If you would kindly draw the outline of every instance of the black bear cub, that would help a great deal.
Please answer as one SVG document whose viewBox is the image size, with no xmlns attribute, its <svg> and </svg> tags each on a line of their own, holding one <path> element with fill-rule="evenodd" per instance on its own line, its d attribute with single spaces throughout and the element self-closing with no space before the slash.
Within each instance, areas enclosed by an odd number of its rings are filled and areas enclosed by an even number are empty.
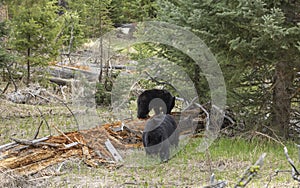
<svg viewBox="0 0 300 188">
<path fill-rule="evenodd" d="M 166 114 L 159 114 L 161 115 L 156 115 L 154 116 L 146 122 L 145 128 L 142 135 L 143 145 L 145 149 L 147 155 L 160 155 L 161 162 L 166 162 L 169 160 L 170 154 L 170 148 L 172 145 L 177 147 L 179 142 L 179 131 L 177 127 L 176 123 L 172 115 Z"/>
<path fill-rule="evenodd" d="M 152 90 L 147 90 L 142 93 L 138 98 L 137 103 L 138 110 L 137 115 L 138 118 L 147 118 L 149 117 L 148 113 L 153 109 L 156 115 L 161 113 L 166 114 L 170 114 L 175 104 L 175 97 L 174 97 L 166 90 L 154 89 L 150 89 Z"/>
</svg>

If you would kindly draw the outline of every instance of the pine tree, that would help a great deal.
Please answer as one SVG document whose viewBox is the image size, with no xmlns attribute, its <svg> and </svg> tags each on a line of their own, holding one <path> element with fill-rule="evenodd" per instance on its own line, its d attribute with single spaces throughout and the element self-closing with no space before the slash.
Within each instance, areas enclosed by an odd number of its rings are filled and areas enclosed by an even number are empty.
<svg viewBox="0 0 300 188">
<path fill-rule="evenodd" d="M 10 10 L 11 14 L 11 20 L 10 24 L 11 30 L 11 34 L 10 40 L 12 49 L 18 52 L 22 60 L 21 64 L 26 64 L 27 70 L 27 86 L 30 82 L 31 67 L 38 66 L 43 66 L 58 54 L 59 43 L 57 37 L 58 37 L 62 27 L 62 21 L 58 15 L 58 7 L 55 0 L 42 0 L 38 1 L 30 0 L 25 0 L 23 1 L 11 1 L 9 5 Z"/>
<path fill-rule="evenodd" d="M 111 0 L 111 5 L 110 16 L 112 20 L 116 25 L 130 23 L 146 21 L 152 19 L 156 17 L 157 4 L 155 0 L 134 0 L 127 1 Z"/>
<path fill-rule="evenodd" d="M 7 58 L 8 54 L 7 54 L 3 45 L 3 40 L 4 40 L 3 38 L 5 34 L 5 27 L 4 22 L 0 22 L 0 42 L 1 40 L 0 47 L 0 68 L 3 68 L 7 60 Z"/>
<path fill-rule="evenodd" d="M 68 1 L 67 2 L 69 11 L 76 12 L 80 18 L 79 23 L 82 27 L 85 39 L 86 38 L 98 38 L 103 34 L 111 30 L 113 24 L 109 16 L 109 9 L 111 2 L 111 0 L 76 0 L 72 1 L 70 0 Z"/>
<path fill-rule="evenodd" d="M 4 89 L 1 91 L 3 95 L 8 88 L 11 83 L 14 85 L 15 91 L 18 89 L 13 77 L 12 67 L 16 58 L 15 55 L 10 54 L 7 49 L 7 41 L 9 30 L 5 21 L 4 22 L 0 22 L 0 42 L 1 40 L 0 47 L 0 67 L 3 71 L 3 80 L 5 80 L 8 76 L 8 82 Z M 7 75 L 6 73 L 7 71 Z"/>
<path fill-rule="evenodd" d="M 160 10 L 157 16 L 162 20 L 166 21 L 189 28 L 201 38 L 205 40 L 208 46 L 212 49 L 221 65 L 227 81 L 230 105 L 238 111 L 243 112 L 248 119 L 249 124 L 270 124 L 269 128 L 273 130 L 278 136 L 288 137 L 290 109 L 291 109 L 291 95 L 294 90 L 293 85 L 295 74 L 299 71 L 300 47 L 299 49 L 300 29 L 299 21 L 294 16 L 291 20 L 291 15 L 299 15 L 299 6 L 295 6 L 295 1 L 265 0 L 237 0 L 229 1 L 225 0 L 215 1 L 208 0 L 196 1 L 191 0 L 185 1 L 180 0 L 176 1 L 159 1 Z"/>
</svg>

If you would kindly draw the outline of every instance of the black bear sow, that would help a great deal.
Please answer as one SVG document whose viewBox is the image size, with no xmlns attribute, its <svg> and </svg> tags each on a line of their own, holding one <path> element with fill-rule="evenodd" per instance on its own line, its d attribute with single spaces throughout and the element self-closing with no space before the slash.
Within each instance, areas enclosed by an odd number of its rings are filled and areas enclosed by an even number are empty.
<svg viewBox="0 0 300 188">
<path fill-rule="evenodd" d="M 175 104 L 175 97 L 174 97 L 166 90 L 154 89 L 150 89 L 152 90 L 147 90 L 142 93 L 138 98 L 137 103 L 138 110 L 137 115 L 138 118 L 149 118 L 148 113 L 153 109 L 156 115 L 161 113 L 166 114 L 170 114 Z"/>
<path fill-rule="evenodd" d="M 145 128 L 142 135 L 143 145 L 145 149 L 147 155 L 160 155 L 161 162 L 165 162 L 169 160 L 170 152 L 170 147 L 172 146 L 176 146 L 177 148 L 179 141 L 179 131 L 177 128 L 177 126 L 173 116 L 166 114 L 159 114 L 161 115 L 156 115 L 147 121 Z"/>
</svg>

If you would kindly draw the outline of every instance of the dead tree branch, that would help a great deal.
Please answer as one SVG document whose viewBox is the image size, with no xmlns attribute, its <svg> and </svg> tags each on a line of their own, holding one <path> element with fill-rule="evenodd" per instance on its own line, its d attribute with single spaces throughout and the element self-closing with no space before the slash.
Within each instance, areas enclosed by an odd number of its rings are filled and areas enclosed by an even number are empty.
<svg viewBox="0 0 300 188">
<path fill-rule="evenodd" d="M 268 188 L 269 185 L 272 180 L 272 178 L 276 176 L 281 172 L 287 172 L 291 173 L 293 179 L 299 182 L 300 182 L 300 174 L 295 165 L 293 161 L 290 157 L 288 153 L 288 151 L 287 147 L 283 145 L 284 147 L 284 153 L 289 164 L 291 165 L 292 169 L 293 170 L 276 170 L 274 174 L 275 175 L 270 175 L 270 178 L 266 186 L 266 188 Z"/>
<path fill-rule="evenodd" d="M 265 188 L 269 188 L 268 187 L 272 180 L 272 178 L 276 176 L 280 173 L 286 172 L 290 173 L 292 171 L 288 170 L 276 170 L 274 174 L 272 175 L 270 175 L 269 180 L 265 187 Z"/>
<path fill-rule="evenodd" d="M 174 89 L 175 90 L 177 89 L 171 84 L 167 82 L 160 81 L 153 77 L 146 71 L 144 71 L 146 75 L 150 78 L 150 80 L 157 83 L 158 84 L 163 85 L 167 85 Z"/>
<path fill-rule="evenodd" d="M 255 164 L 247 168 L 245 172 L 243 174 L 241 178 L 238 182 L 234 187 L 235 188 L 247 187 L 245 186 L 251 181 L 253 177 L 257 175 L 258 172 L 261 168 L 263 164 L 264 159 L 266 155 L 266 153 L 263 153 L 255 163 Z"/>
<path fill-rule="evenodd" d="M 284 153 L 289 163 L 292 167 L 292 175 L 293 179 L 299 182 L 300 182 L 300 174 L 296 167 L 295 166 L 295 165 L 292 159 L 289 157 L 287 147 L 284 147 Z"/>
<path fill-rule="evenodd" d="M 52 135 L 51 132 L 50 126 L 49 125 L 41 110 L 39 109 L 37 105 L 35 107 L 37 108 L 43 120 L 44 120 L 49 131 L 50 137 Z M 37 134 L 35 134 L 35 139 L 37 136 Z M 39 131 L 39 128 L 38 129 Z"/>
<path fill-rule="evenodd" d="M 9 65 L 8 65 L 5 67 L 7 71 L 9 79 L 9 80 L 2 92 L 2 94 L 4 94 L 8 88 L 11 82 L 12 84 L 13 82 L 14 88 L 15 90 L 13 91 L 17 92 L 18 90 L 18 88 L 13 78 L 12 73 L 10 68 L 13 64 L 13 63 Z"/>
<path fill-rule="evenodd" d="M 16 93 L 18 89 L 16 84 L 13 78 L 10 68 L 13 64 L 10 65 L 6 67 L 6 68 L 8 72 L 10 81 L 13 83 L 15 90 Z"/>
<path fill-rule="evenodd" d="M 9 138 L 15 142 L 15 143 L 23 145 L 31 146 L 46 145 L 50 145 L 56 147 L 50 143 L 46 143 L 42 141 L 45 141 L 49 139 L 49 136 L 46 137 L 40 138 L 41 139 L 27 140 L 23 139 L 11 138 Z"/>
<path fill-rule="evenodd" d="M 6 86 L 4 88 L 1 92 L 3 94 L 6 92 L 9 87 L 10 83 L 11 82 L 7 82 Z"/>
<path fill-rule="evenodd" d="M 0 152 L 6 150 L 7 150 L 14 147 L 18 145 L 16 142 L 10 142 L 12 143 L 8 143 L 4 145 L 0 146 Z"/>
<path fill-rule="evenodd" d="M 52 125 L 56 131 L 62 135 L 69 141 L 72 143 L 73 142 L 64 132 L 59 129 L 54 125 Z"/>
<path fill-rule="evenodd" d="M 281 141 L 274 138 L 266 134 L 256 131 L 255 132 L 255 133 L 261 135 L 270 139 L 283 146 L 284 148 L 285 146 Z"/>
<path fill-rule="evenodd" d="M 48 92 L 47 92 L 51 97 L 56 99 L 64 105 L 69 111 L 72 115 L 75 121 L 77 126 L 77 130 L 79 131 L 79 124 L 76 117 L 73 112 L 69 107 L 63 100 L 52 94 Z"/>
<path fill-rule="evenodd" d="M 206 115 L 206 127 L 205 125 L 206 129 L 209 127 L 210 122 L 209 119 L 210 121 L 210 116 L 207 110 L 201 105 L 197 103 L 193 103 L 202 110 Z"/>
<path fill-rule="evenodd" d="M 227 186 L 227 182 L 225 181 L 215 180 L 215 175 L 213 172 L 212 175 L 210 177 L 210 185 L 205 186 L 202 188 L 223 188 Z"/>
<path fill-rule="evenodd" d="M 43 123 L 43 119 L 40 123 L 40 125 L 38 127 L 34 136 L 34 139 L 36 139 L 39 133 L 41 127 Z"/>
</svg>

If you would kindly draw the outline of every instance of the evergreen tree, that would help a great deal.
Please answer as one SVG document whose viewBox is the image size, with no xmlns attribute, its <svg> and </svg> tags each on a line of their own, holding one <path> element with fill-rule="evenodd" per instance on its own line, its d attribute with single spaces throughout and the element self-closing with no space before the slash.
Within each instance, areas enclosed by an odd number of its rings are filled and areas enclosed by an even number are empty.
<svg viewBox="0 0 300 188">
<path fill-rule="evenodd" d="M 156 17 L 157 4 L 155 0 L 134 0 L 126 1 L 112 0 L 111 5 L 110 16 L 112 20 L 116 25 L 130 23 L 146 21 L 152 19 Z"/>
<path fill-rule="evenodd" d="M 7 26 L 6 22 L 0 22 L 0 42 L 1 40 L 0 47 L 0 67 L 3 71 L 3 80 L 8 78 L 9 81 L 8 82 L 4 89 L 1 91 L 3 95 L 8 88 L 11 83 L 14 85 L 15 91 L 17 91 L 17 86 L 14 80 L 13 76 L 12 67 L 16 58 L 16 57 L 8 52 L 7 47 L 7 42 L 9 30 Z M 7 70 L 7 74 L 5 73 Z"/>
<path fill-rule="evenodd" d="M 81 18 L 77 11 L 73 11 L 69 9 L 64 11 L 64 15 L 63 13 L 60 17 L 61 21 L 61 25 L 56 25 L 61 28 L 60 29 L 58 37 L 55 39 L 57 46 L 57 47 L 61 48 L 60 50 L 63 55 L 71 56 L 71 52 L 72 52 L 76 50 L 78 46 L 82 45 L 84 43 L 85 39 L 85 35 L 84 30 L 85 26 L 81 23 Z"/>
<path fill-rule="evenodd" d="M 10 59 L 10 55 L 7 53 L 5 48 L 4 43 L 5 38 L 4 38 L 7 32 L 7 29 L 5 27 L 5 22 L 0 22 L 0 42 L 1 40 L 0 47 L 0 68 L 4 68 L 7 63 Z"/>
<path fill-rule="evenodd" d="M 2 13 L 0 18 L 0 68 L 2 68 L 6 67 L 7 63 L 10 61 L 12 56 L 8 53 L 6 49 L 7 41 L 8 36 L 7 36 L 9 31 L 8 28 L 6 20 L 6 16 L 8 15 L 2 14 L 7 11 L 6 10 L 6 4 L 4 0 L 0 1 L 0 13 Z"/>
<path fill-rule="evenodd" d="M 62 26 L 62 21 L 58 15 L 58 7 L 55 0 L 42 0 L 38 1 L 30 0 L 26 0 L 22 1 L 11 1 L 9 5 L 11 16 L 11 21 L 10 25 L 11 29 L 11 36 L 10 40 L 12 49 L 18 52 L 18 53 L 22 58 L 21 64 L 26 64 L 27 70 L 27 86 L 30 82 L 31 67 L 44 65 L 58 54 L 58 49 L 60 46 L 58 40 L 59 34 L 61 30 Z"/>
<path fill-rule="evenodd" d="M 82 26 L 83 31 L 85 39 L 86 38 L 98 38 L 103 34 L 110 30 L 112 28 L 112 24 L 111 20 L 109 16 L 109 8 L 111 4 L 111 0 L 76 0 L 72 1 L 71 0 L 67 1 L 69 11 L 76 12 L 80 18 L 78 23 Z"/>
<path fill-rule="evenodd" d="M 245 114 L 249 123 L 265 124 L 269 123 L 269 128 L 275 132 L 278 136 L 288 137 L 292 92 L 297 88 L 292 87 L 296 73 L 299 72 L 300 47 L 300 25 L 297 19 L 297 14 L 299 17 L 299 6 L 296 6 L 295 1 L 267 0 L 238 0 L 228 1 L 223 0 L 217 1 L 205 0 L 197 1 L 189 0 L 185 1 L 179 0 L 177 1 L 159 1 L 159 6 L 158 17 L 162 20 L 166 21 L 189 28 L 201 38 L 205 40 L 207 44 L 215 54 L 221 65 L 227 81 L 229 100 L 231 107 Z"/>
</svg>

